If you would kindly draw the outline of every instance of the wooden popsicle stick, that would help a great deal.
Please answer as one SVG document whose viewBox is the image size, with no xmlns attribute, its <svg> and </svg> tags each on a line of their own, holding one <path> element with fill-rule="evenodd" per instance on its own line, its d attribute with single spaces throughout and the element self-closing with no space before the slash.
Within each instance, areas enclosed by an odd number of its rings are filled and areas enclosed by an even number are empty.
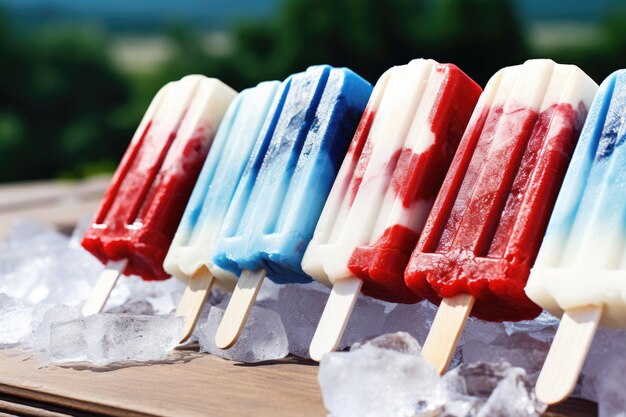
<svg viewBox="0 0 626 417">
<path fill-rule="evenodd" d="M 312 359 L 319 362 L 324 354 L 334 351 L 339 344 L 361 289 L 363 283 L 360 279 L 353 277 L 338 280 L 334 285 L 317 327 L 310 346 L 309 352 Z"/>
<path fill-rule="evenodd" d="M 82 315 L 87 316 L 100 313 L 104 307 L 118 279 L 126 267 L 128 263 L 127 259 L 116 261 L 110 261 L 106 264 L 106 268 L 101 274 L 90 296 L 82 308 Z"/>
<path fill-rule="evenodd" d="M 603 306 L 586 306 L 565 311 L 537 381 L 535 390 L 538 399 L 544 403 L 550 405 L 564 401 L 571 394 L 574 389 L 602 315 L 603 311 Z"/>
<path fill-rule="evenodd" d="M 175 314 L 176 317 L 185 317 L 185 323 L 181 336 L 180 343 L 185 342 L 191 336 L 199 318 L 206 300 L 210 292 L 214 282 L 214 277 L 207 268 L 202 268 L 194 274 L 189 281 L 186 289 L 180 301 Z"/>
<path fill-rule="evenodd" d="M 231 347 L 235 344 L 242 332 L 259 290 L 266 275 L 266 271 L 262 269 L 255 271 L 244 270 L 239 279 L 216 333 L 215 340 L 216 345 L 221 349 L 227 349 Z"/>
<path fill-rule="evenodd" d="M 448 298 L 444 298 L 441 302 L 436 314 L 434 321 L 422 349 L 422 353 L 425 359 L 435 366 L 436 369 L 441 375 L 447 370 L 455 350 L 456 346 L 475 301 L 473 296 L 466 294 L 462 294 Z"/>
</svg>

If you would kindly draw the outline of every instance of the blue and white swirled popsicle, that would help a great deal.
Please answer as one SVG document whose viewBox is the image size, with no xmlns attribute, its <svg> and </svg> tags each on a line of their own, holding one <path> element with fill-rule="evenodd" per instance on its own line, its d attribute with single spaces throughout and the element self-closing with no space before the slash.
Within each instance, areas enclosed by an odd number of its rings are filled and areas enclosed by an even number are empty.
<svg viewBox="0 0 626 417">
<path fill-rule="evenodd" d="M 231 104 L 226 112 L 177 230 L 164 262 L 164 269 L 172 275 L 186 281 L 204 274 L 212 274 L 222 288 L 232 289 L 236 282 L 237 275 L 217 267 L 212 263 L 213 250 L 229 206 L 260 133 L 280 85 L 279 81 L 268 81 L 241 92 Z"/>
<path fill-rule="evenodd" d="M 370 96 L 373 86 L 348 69 L 323 65 L 310 67 L 307 71 L 292 75 L 283 82 L 229 208 L 215 251 L 213 261 L 218 267 L 237 275 L 243 270 L 265 270 L 269 278 L 277 282 L 307 282 L 311 280 L 302 270 L 300 264 L 336 175 Z"/>
<path fill-rule="evenodd" d="M 601 85 L 592 105 L 561 189 L 538 256 L 525 290 L 531 299 L 545 309 L 560 316 L 564 311 L 587 306 L 604 306 L 600 324 L 609 327 L 626 327 L 626 121 L 626 70 L 620 70 L 609 76 Z"/>
</svg>

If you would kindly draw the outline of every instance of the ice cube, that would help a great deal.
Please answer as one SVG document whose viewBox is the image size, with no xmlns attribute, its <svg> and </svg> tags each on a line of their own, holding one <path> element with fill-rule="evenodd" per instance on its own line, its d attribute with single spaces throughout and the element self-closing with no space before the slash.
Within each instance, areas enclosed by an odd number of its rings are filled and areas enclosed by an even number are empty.
<svg viewBox="0 0 626 417">
<path fill-rule="evenodd" d="M 37 350 L 44 351 L 50 346 L 50 336 L 52 324 L 64 322 L 78 319 L 83 317 L 79 309 L 60 304 L 47 309 L 43 315 L 42 319 L 37 326 L 34 333 L 34 345 Z"/>
<path fill-rule="evenodd" d="M 465 343 L 462 348 L 463 357 L 464 363 L 485 362 L 507 362 L 514 366 L 523 368 L 527 372 L 529 380 L 533 382 L 536 380 L 545 360 L 550 344 L 534 338 L 530 335 L 525 333 L 516 333 L 509 336 L 503 334 L 490 343 L 486 343 L 476 340 L 472 340 Z"/>
<path fill-rule="evenodd" d="M 134 301 L 130 301 L 121 305 L 107 309 L 107 313 L 135 314 L 138 315 L 154 315 L 154 310 L 151 303 L 146 300 L 138 300 Z"/>
<path fill-rule="evenodd" d="M 526 377 L 526 373 L 522 368 L 514 367 L 505 362 L 493 363 L 478 362 L 471 364 L 464 364 L 454 369 L 444 376 L 444 385 L 447 389 L 445 406 L 446 416 L 455 417 L 467 417 L 471 416 L 482 417 L 500 416 L 515 417 L 539 417 L 547 407 L 536 399 L 533 387 Z"/>
<path fill-rule="evenodd" d="M 11 229 L 9 233 L 8 240 L 15 242 L 31 240 L 41 235 L 52 234 L 56 232 L 53 226 L 48 224 L 31 219 L 25 218 L 16 218 L 11 223 Z"/>
<path fill-rule="evenodd" d="M 235 361 L 247 363 L 253 363 L 283 358 L 289 354 L 287 336 L 278 313 L 258 306 L 253 306 L 245 327 L 238 341 L 230 349 L 222 350 L 215 345 L 214 339 L 225 310 L 218 307 L 210 307 L 207 321 L 201 324 L 197 333 L 199 339 L 201 350 L 211 354 Z"/>
<path fill-rule="evenodd" d="M 230 298 L 230 294 L 221 291 L 216 289 L 213 289 L 208 296 L 205 303 L 205 307 L 216 306 L 220 304 L 225 300 L 226 306 Z M 207 317 L 208 315 L 208 307 L 207 309 Z"/>
<path fill-rule="evenodd" d="M 265 279 L 260 289 L 256 299 L 256 305 L 265 308 L 272 309 L 273 304 L 277 301 L 279 294 L 280 290 L 282 286 L 273 282 L 273 281 L 269 279 Z"/>
<path fill-rule="evenodd" d="M 504 327 L 507 334 L 510 335 L 517 333 L 525 333 L 537 339 L 547 342 L 551 341 L 554 337 L 554 335 L 559 324 L 560 320 L 544 310 L 538 317 L 533 320 L 528 320 L 516 322 L 504 322 Z"/>
<path fill-rule="evenodd" d="M 7 347 L 15 345 L 31 334 L 32 310 L 31 306 L 17 299 L 4 294 L 0 294 L 0 347 Z"/>
<path fill-rule="evenodd" d="M 47 225 L 27 220 L 19 220 L 15 222 L 9 240 L 0 243 L 0 292 L 33 305 L 43 303 L 50 305 L 61 304 L 72 306 L 79 306 L 89 297 L 95 283 L 103 269 L 102 264 L 79 245 L 80 237 L 83 233 L 84 227 L 91 219 L 86 217 L 75 230 L 71 239 Z M 141 300 L 149 301 L 156 314 L 169 313 L 176 307 L 186 285 L 178 280 L 167 280 L 160 282 L 145 282 L 137 277 L 131 279 L 121 279 L 110 298 L 109 306 L 113 307 Z"/>
<path fill-rule="evenodd" d="M 87 355 L 90 362 L 100 365 L 121 361 L 148 361 L 161 359 L 167 356 L 178 344 L 183 327 L 184 319 L 179 317 L 157 316 L 145 316 L 129 314 L 103 314 L 85 318 L 87 327 L 86 338 L 88 350 Z"/>
<path fill-rule="evenodd" d="M 99 314 L 75 320 L 59 323 L 52 323 L 50 334 L 50 357 L 56 361 L 65 361 L 86 360 L 97 365 L 104 365 L 115 362 L 126 361 L 134 361 L 141 362 L 162 359 L 173 349 L 177 346 L 183 326 L 183 318 L 163 316 L 146 316 L 130 314 Z"/>
<path fill-rule="evenodd" d="M 418 342 L 405 332 L 392 335 L 386 335 L 366 343 L 348 352 L 334 352 L 326 354 L 322 359 L 318 377 L 325 406 L 333 417 L 373 416 L 378 417 L 394 417 L 413 416 L 417 409 L 426 410 L 425 404 L 431 408 L 441 407 L 441 379 L 433 367 L 407 346 L 418 346 Z M 380 346 L 394 347 L 388 350 Z M 400 351 L 396 350 L 401 344 Z"/>
<path fill-rule="evenodd" d="M 498 337 L 506 334 L 503 323 L 488 322 L 471 317 L 467 321 L 458 343 L 458 347 L 462 347 L 467 342 L 473 340 L 482 342 L 488 344 L 490 343 Z"/>
<path fill-rule="evenodd" d="M 624 390 L 624 376 L 626 373 L 626 359 L 623 358 L 623 354 L 614 351 L 611 355 L 605 357 L 605 364 L 603 372 L 595 377 L 595 388 L 598 405 L 598 417 L 622 417 L 626 416 L 626 394 Z"/>
<path fill-rule="evenodd" d="M 524 370 L 520 368 L 511 367 L 505 373 L 478 413 L 476 417 L 508 416 L 507 417 L 538 417 L 545 411 L 546 406 L 537 400 L 535 396 L 533 387 L 526 378 Z"/>
<path fill-rule="evenodd" d="M 436 313 L 436 307 L 428 301 L 424 301 L 416 304 L 397 304 L 389 313 L 386 317 L 384 324 L 384 333 L 392 333 L 400 331 L 408 332 L 410 334 L 423 344 L 430 329 Z"/>
<path fill-rule="evenodd" d="M 365 344 L 377 347 L 382 349 L 391 350 L 405 354 L 416 355 L 420 355 L 421 351 L 421 347 L 418 341 L 406 332 L 397 332 L 382 335 L 368 341 Z M 355 343 L 350 350 L 355 350 L 361 348 L 364 344 L 359 343 Z"/>
<path fill-rule="evenodd" d="M 345 332 L 340 342 L 339 349 L 351 346 L 355 342 L 377 336 L 382 335 L 385 319 L 385 306 L 369 297 L 362 296 L 358 298 L 351 316 L 346 327 Z"/>
<path fill-rule="evenodd" d="M 279 313 L 288 336 L 290 353 L 302 357 L 309 358 L 309 347 L 314 334 L 329 296 L 329 290 L 317 283 L 308 285 L 294 284 L 283 285 L 280 290 L 278 299 L 273 308 Z M 360 297 L 357 301 L 345 332 L 340 343 L 339 350 L 347 347 L 358 341 L 382 334 L 385 317 L 384 312 L 385 306 L 368 297 Z"/>
<path fill-rule="evenodd" d="M 324 308 L 325 303 L 328 298 L 328 293 L 312 287 L 294 284 L 288 284 L 282 286 L 279 293 L 279 297 L 274 307 L 279 314 L 287 335 L 290 353 L 302 357 L 309 357 L 309 347 L 314 333 Z"/>
<path fill-rule="evenodd" d="M 137 276 L 129 276 L 120 280 L 111 294 L 107 305 L 111 308 L 119 307 L 125 304 L 129 304 L 140 300 L 149 302 L 154 310 L 154 314 L 162 315 L 171 313 L 177 306 L 181 296 L 187 285 L 178 279 L 171 279 L 160 281 L 146 281 Z"/>
<path fill-rule="evenodd" d="M 595 336 L 583 369 L 582 382 L 580 393 L 582 397 L 598 403 L 599 417 L 621 416 L 620 411 L 626 410 L 626 396 L 623 389 L 623 376 L 626 372 L 626 362 L 622 357 L 623 350 L 626 345 L 626 331 L 599 329 Z"/>
<path fill-rule="evenodd" d="M 61 322 L 53 322 L 50 327 L 49 341 L 49 345 L 46 350 L 50 361 L 59 363 L 72 362 L 78 362 L 87 360 L 87 350 L 88 352 L 86 337 L 87 328 L 85 318 Z"/>
<path fill-rule="evenodd" d="M 77 248 L 81 246 L 81 242 L 85 233 L 87 229 L 91 224 L 93 220 L 94 216 L 93 214 L 87 214 L 82 217 L 78 222 L 72 232 L 69 243 L 68 243 L 70 247 L 74 247 Z"/>
<path fill-rule="evenodd" d="M 66 237 L 55 232 L 51 232 L 26 240 L 9 243 L 9 261 L 5 262 L 5 254 L 0 255 L 0 292 L 4 292 L 31 304 L 35 304 L 45 301 L 52 305 L 56 304 L 79 305 L 89 294 L 95 281 L 102 270 L 102 266 L 96 259 L 81 248 L 70 248 Z"/>
</svg>

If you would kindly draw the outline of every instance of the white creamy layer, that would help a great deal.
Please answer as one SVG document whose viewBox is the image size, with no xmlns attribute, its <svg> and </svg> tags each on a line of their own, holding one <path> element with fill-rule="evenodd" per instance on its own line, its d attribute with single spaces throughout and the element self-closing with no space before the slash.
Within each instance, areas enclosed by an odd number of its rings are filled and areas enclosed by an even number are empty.
<svg viewBox="0 0 626 417">
<path fill-rule="evenodd" d="M 175 131 L 178 137 L 188 138 L 198 135 L 213 137 L 229 105 L 237 93 L 219 80 L 205 77 L 200 75 L 191 75 L 168 85 L 158 110 L 155 114 L 153 123 L 159 129 L 171 132 Z M 169 273 L 183 280 L 188 280 L 204 268 L 208 269 L 207 259 L 210 259 L 210 254 L 207 250 L 208 238 L 195 235 L 196 231 L 186 227 L 181 223 L 174 238 L 164 262 L 164 269 Z M 209 229 L 205 236 L 213 236 L 219 229 L 219 225 L 212 228 L 210 224 L 202 224 Z M 184 161 L 180 161 L 179 168 L 184 169 Z M 190 240 L 195 240 L 197 245 L 189 245 Z M 233 279 L 229 276 L 224 278 L 228 280 Z M 212 232 L 217 227 L 217 231 Z"/>
<path fill-rule="evenodd" d="M 385 229 L 397 224 L 404 225 L 413 229 L 422 227 L 432 202 L 418 202 L 407 209 L 402 204 L 402 200 L 390 186 L 393 170 L 388 164 L 404 147 L 418 154 L 426 151 L 433 145 L 435 138 L 428 120 L 439 93 L 444 74 L 436 70 L 437 61 L 417 59 L 407 65 L 394 67 L 385 72 L 376 84 L 365 114 L 373 113 L 374 117 L 363 154 L 370 153 L 367 163 L 360 160 L 355 165 L 350 152 L 343 163 L 316 228 L 314 236 L 307 249 L 302 262 L 303 270 L 317 280 L 330 286 L 335 280 L 351 276 L 347 264 L 355 248 L 361 245 L 374 243 L 381 237 Z M 363 179 L 351 205 L 353 183 L 358 175 Z"/>
</svg>

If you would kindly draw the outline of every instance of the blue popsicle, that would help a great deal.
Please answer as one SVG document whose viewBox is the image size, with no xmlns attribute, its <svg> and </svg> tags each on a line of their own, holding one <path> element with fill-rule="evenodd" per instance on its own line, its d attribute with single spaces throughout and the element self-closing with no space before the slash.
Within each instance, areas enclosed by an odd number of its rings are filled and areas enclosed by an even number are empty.
<svg viewBox="0 0 626 417">
<path fill-rule="evenodd" d="M 253 270 L 265 269 L 269 277 L 277 282 L 307 282 L 311 279 L 301 270 L 300 263 L 340 165 L 366 105 L 372 89 L 370 84 L 348 69 L 339 69 L 324 65 L 311 67 L 305 72 L 290 76 L 282 84 L 228 211 L 214 255 L 214 264 L 237 275 L 244 269 Z"/>
<path fill-rule="evenodd" d="M 561 315 L 564 310 L 590 305 L 604 305 L 603 324 L 612 327 L 626 327 L 626 260 L 625 256 L 626 236 L 626 130 L 626 69 L 612 74 L 602 83 L 591 108 L 562 187 L 536 262 L 533 268 L 526 290 L 531 299 L 555 314 Z"/>
<path fill-rule="evenodd" d="M 278 89 L 280 82 L 270 81 L 242 91 L 228 108 L 196 184 L 165 260 L 164 267 L 167 272 L 183 280 L 190 280 L 195 276 L 211 272 L 222 286 L 233 289 L 237 276 L 230 272 L 215 268 L 212 262 L 213 248 L 229 206 Z"/>
<path fill-rule="evenodd" d="M 620 70 L 609 76 L 601 85 L 594 99 L 561 189 L 538 256 L 525 289 L 528 296 L 543 308 L 562 317 L 559 327 L 537 382 L 536 391 L 538 398 L 548 405 L 564 400 L 573 390 L 598 325 L 621 328 L 626 328 L 626 186 L 626 70 Z"/>
</svg>

